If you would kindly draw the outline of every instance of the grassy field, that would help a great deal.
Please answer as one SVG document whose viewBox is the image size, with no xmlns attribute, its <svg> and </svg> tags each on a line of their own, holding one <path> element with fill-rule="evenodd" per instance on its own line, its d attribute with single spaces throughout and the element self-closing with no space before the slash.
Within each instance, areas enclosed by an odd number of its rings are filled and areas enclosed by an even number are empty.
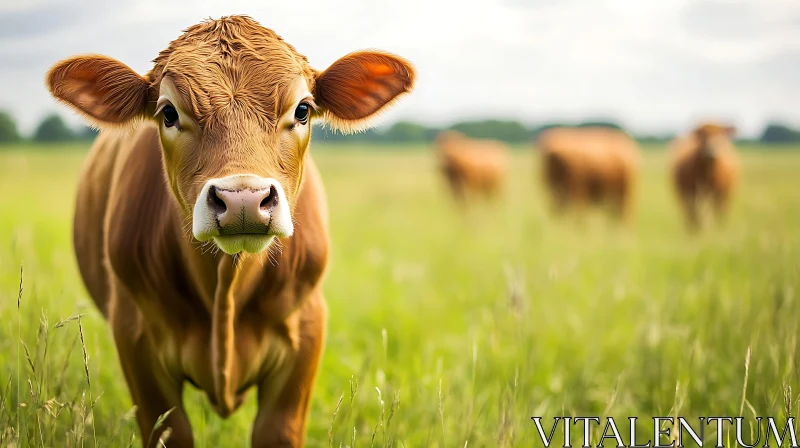
<svg viewBox="0 0 800 448">
<path fill-rule="evenodd" d="M 537 159 L 528 151 L 517 151 L 509 188 L 500 204 L 481 204 L 461 215 L 443 189 L 429 150 L 316 146 L 312 150 L 324 177 L 330 204 L 333 252 L 325 290 L 330 312 L 327 346 L 312 404 L 307 446 L 495 447 L 541 445 L 531 416 L 543 416 L 548 428 L 554 416 L 687 416 L 784 416 L 797 413 L 800 394 L 798 339 L 800 335 L 800 151 L 745 150 L 743 183 L 726 226 L 694 236 L 686 235 L 668 182 L 666 154 L 651 150 L 644 159 L 635 225 L 629 232 L 613 228 L 597 215 L 582 227 L 550 219 L 534 170 Z M 87 148 L 78 146 L 61 150 L 30 147 L 0 149 L 0 351 L 0 446 L 139 446 L 135 422 L 107 325 L 94 309 L 78 277 L 71 246 L 71 217 L 76 179 Z M 247 447 L 254 410 L 254 393 L 244 408 L 224 422 L 211 411 L 201 394 L 187 386 L 185 398 L 199 447 Z M 21 265 L 24 269 L 21 296 L 19 290 Z"/>
</svg>

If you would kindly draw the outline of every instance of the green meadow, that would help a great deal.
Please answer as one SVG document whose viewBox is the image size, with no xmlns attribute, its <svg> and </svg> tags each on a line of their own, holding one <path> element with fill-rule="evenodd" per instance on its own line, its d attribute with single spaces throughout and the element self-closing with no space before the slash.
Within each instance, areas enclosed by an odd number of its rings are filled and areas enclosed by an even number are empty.
<svg viewBox="0 0 800 448">
<path fill-rule="evenodd" d="M 496 203 L 476 203 L 467 210 L 457 209 L 437 172 L 432 151 L 425 147 L 314 144 L 311 151 L 323 175 L 330 208 L 332 251 L 325 289 L 329 312 L 327 344 L 312 401 L 307 434 L 308 447 L 465 447 L 542 446 L 531 416 L 542 416 L 547 432 L 555 416 L 612 416 L 627 423 L 627 417 L 678 416 L 695 419 L 701 416 L 773 416 L 781 422 L 798 412 L 800 393 L 800 148 L 742 149 L 742 181 L 725 224 L 707 226 L 701 234 L 686 234 L 669 180 L 668 157 L 658 146 L 646 151 L 641 168 L 634 223 L 629 229 L 618 228 L 597 212 L 581 223 L 551 218 L 540 182 L 536 154 L 528 148 L 517 148 L 504 196 Z M 65 147 L 20 146 L 0 149 L 0 447 L 78 447 L 141 446 L 132 409 L 109 329 L 83 288 L 72 253 L 71 228 L 75 188 L 87 145 Z M 249 430 L 256 411 L 253 390 L 243 408 L 225 421 L 215 415 L 203 395 L 187 384 L 184 395 L 198 447 L 248 447 Z M 581 428 L 574 428 L 573 446 L 580 446 Z M 715 440 L 713 427 L 706 428 L 705 439 Z M 591 436 L 598 441 L 603 428 L 594 427 Z M 727 425 L 725 437 L 732 442 L 734 433 Z"/>
</svg>

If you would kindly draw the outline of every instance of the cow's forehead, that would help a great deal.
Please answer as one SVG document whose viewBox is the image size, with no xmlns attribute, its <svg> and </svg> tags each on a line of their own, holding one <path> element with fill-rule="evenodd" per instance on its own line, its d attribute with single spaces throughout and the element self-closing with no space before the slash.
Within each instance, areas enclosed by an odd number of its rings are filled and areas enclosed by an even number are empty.
<svg viewBox="0 0 800 448">
<path fill-rule="evenodd" d="M 184 100 L 190 103 L 196 119 L 201 125 L 213 120 L 221 111 L 239 108 L 267 124 L 274 124 L 281 109 L 292 96 L 291 89 L 300 77 L 306 78 L 309 83 L 313 82 L 313 71 L 308 64 L 307 59 L 272 31 L 245 17 L 236 16 L 202 23 L 189 28 L 154 60 L 155 65 L 149 79 L 158 84 L 164 76 L 169 76 L 176 85 Z"/>
<path fill-rule="evenodd" d="M 725 134 L 726 132 L 725 128 L 718 124 L 711 123 L 707 123 L 702 125 L 697 128 L 697 132 L 702 135 L 709 136 Z"/>
</svg>

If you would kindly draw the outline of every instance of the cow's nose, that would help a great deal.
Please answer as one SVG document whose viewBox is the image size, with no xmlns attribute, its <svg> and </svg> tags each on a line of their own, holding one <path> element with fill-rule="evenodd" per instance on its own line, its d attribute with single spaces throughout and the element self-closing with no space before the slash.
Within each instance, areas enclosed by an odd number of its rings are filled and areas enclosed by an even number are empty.
<svg viewBox="0 0 800 448">
<path fill-rule="evenodd" d="M 207 181 L 198 194 L 192 213 L 192 232 L 197 241 L 204 242 L 213 239 L 220 248 L 227 253 L 237 253 L 243 250 L 254 253 L 264 249 L 273 237 L 284 238 L 292 236 L 294 230 L 289 202 L 279 181 L 250 174 L 237 174 L 219 178 L 214 178 Z"/>
<path fill-rule="evenodd" d="M 228 189 L 211 186 L 208 192 L 208 205 L 215 217 L 223 235 L 254 233 L 266 233 L 273 213 L 279 203 L 279 196 L 276 186 L 272 185 L 267 188 L 253 189 L 254 188 Z"/>
</svg>

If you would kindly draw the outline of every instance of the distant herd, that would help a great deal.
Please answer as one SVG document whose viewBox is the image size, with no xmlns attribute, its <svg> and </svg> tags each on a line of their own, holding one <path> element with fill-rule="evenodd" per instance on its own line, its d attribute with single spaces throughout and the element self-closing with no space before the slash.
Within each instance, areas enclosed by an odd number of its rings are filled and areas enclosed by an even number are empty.
<svg viewBox="0 0 800 448">
<path fill-rule="evenodd" d="M 552 213 L 558 216 L 571 212 L 579 216 L 588 207 L 602 208 L 613 218 L 624 224 L 630 223 L 633 213 L 633 205 L 640 166 L 640 148 L 636 141 L 621 129 L 598 127 L 555 127 L 541 132 L 532 144 L 540 155 L 541 171 L 539 175 L 549 199 Z M 675 138 L 669 145 L 671 156 L 671 181 L 682 210 L 687 228 L 693 232 L 701 227 L 701 207 L 711 205 L 718 223 L 724 219 L 738 179 L 739 162 L 732 140 L 736 128 L 718 123 L 707 122 L 699 125 L 686 134 Z M 483 139 L 472 139 L 458 132 L 448 130 L 439 134 L 435 142 L 441 172 L 457 202 L 463 204 L 468 197 L 495 198 L 505 182 L 510 164 L 510 151 L 506 145 L 498 141 Z"/>
</svg>

